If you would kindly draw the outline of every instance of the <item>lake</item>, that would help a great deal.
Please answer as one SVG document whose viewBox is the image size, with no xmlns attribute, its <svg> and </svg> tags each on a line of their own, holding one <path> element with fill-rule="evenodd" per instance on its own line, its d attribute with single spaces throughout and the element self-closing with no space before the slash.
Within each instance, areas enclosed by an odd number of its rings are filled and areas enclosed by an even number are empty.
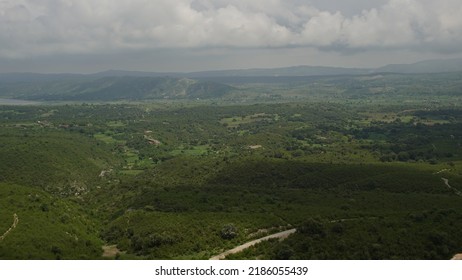
<svg viewBox="0 0 462 280">
<path fill-rule="evenodd" d="M 36 105 L 41 103 L 39 102 L 23 100 L 13 99 L 8 99 L 0 98 L 0 105 Z"/>
</svg>

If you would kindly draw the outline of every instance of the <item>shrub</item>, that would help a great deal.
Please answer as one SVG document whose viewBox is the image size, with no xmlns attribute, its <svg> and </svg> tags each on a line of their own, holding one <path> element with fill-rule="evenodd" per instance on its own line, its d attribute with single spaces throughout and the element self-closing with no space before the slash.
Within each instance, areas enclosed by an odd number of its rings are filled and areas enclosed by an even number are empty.
<svg viewBox="0 0 462 280">
<path fill-rule="evenodd" d="M 236 237 L 238 233 L 237 233 L 238 231 L 236 227 L 232 224 L 226 224 L 221 230 L 220 234 L 223 239 L 231 240 L 232 239 Z"/>
</svg>

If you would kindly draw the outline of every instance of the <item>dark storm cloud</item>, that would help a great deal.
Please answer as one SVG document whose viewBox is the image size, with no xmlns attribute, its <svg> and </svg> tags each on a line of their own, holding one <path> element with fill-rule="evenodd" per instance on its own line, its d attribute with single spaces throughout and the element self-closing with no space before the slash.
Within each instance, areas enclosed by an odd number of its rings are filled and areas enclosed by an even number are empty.
<svg viewBox="0 0 462 280">
<path fill-rule="evenodd" d="M 462 6 L 458 0 L 358 0 L 346 1 L 322 0 L 293 1 L 268 0 L 117 0 L 0 0 L 0 60 L 35 59 L 39 57 L 70 55 L 74 56 L 108 54 L 120 55 L 131 52 L 153 52 L 164 49 L 189 50 L 208 50 L 212 48 L 231 49 L 269 49 L 278 50 L 292 47 L 316 49 L 321 52 L 325 50 L 346 54 L 371 50 L 410 50 L 439 53 L 459 53 L 462 40 Z"/>
</svg>

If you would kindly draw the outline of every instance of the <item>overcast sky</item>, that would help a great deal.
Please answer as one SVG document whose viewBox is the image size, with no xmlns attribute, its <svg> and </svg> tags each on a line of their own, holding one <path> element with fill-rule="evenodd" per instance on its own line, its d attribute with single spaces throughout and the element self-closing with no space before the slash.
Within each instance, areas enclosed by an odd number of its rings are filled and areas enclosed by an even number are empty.
<svg viewBox="0 0 462 280">
<path fill-rule="evenodd" d="M 114 69 L 157 71 L 190 71 L 223 69 L 280 67 L 298 65 L 319 65 L 353 67 L 373 67 L 393 63 L 408 63 L 426 59 L 462 57 L 462 5 L 460 0 L 259 0 L 0 0 L 0 72 L 75 72 L 86 73 Z"/>
</svg>

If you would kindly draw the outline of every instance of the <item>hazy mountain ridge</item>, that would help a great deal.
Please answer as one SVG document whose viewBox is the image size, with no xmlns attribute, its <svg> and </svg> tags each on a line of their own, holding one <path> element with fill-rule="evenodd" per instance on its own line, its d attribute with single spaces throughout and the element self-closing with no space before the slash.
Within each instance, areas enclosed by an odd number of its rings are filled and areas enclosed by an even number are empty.
<svg viewBox="0 0 462 280">
<path fill-rule="evenodd" d="M 383 67 L 378 68 L 373 72 L 388 72 L 408 74 L 433 73 L 457 72 L 462 71 L 462 58 L 457 59 L 439 60 L 428 60 L 410 64 L 393 64 L 387 65 Z"/>
<path fill-rule="evenodd" d="M 232 85 L 244 83 L 305 83 L 319 78 L 340 77 L 356 77 L 390 73 L 397 74 L 434 74 L 454 72 L 462 72 L 462 59 L 453 59 L 451 60 L 431 60 L 410 64 L 401 64 L 389 65 L 375 69 L 314 66 L 300 66 L 266 69 L 249 69 L 194 72 L 189 73 L 155 72 L 112 70 L 91 74 L 50 74 L 14 73 L 0 74 L 0 98 L 8 98 L 30 100 L 61 101 L 67 100 L 97 101 L 164 99 L 221 98 L 236 90 Z"/>
<path fill-rule="evenodd" d="M 316 66 L 303 65 L 288 67 L 241 69 L 219 70 L 188 72 L 152 72 L 146 71 L 108 70 L 91 74 L 78 74 L 66 73 L 52 74 L 30 73 L 0 73 L 0 82 L 48 81 L 53 80 L 60 80 L 91 79 L 110 77 L 170 77 L 195 78 L 236 76 L 249 77 L 272 76 L 319 76 L 342 75 L 360 75 L 383 72 L 384 73 L 434 73 L 455 72 L 462 71 L 462 58 L 457 59 L 445 59 L 427 60 L 409 64 L 391 64 L 375 68 L 359 68 Z"/>
<path fill-rule="evenodd" d="M 123 77 L 105 77 L 94 79 L 66 80 L 62 81 L 36 82 L 8 84 L 0 86 L 0 96 L 12 98 L 31 100 L 97 100 L 101 101 L 124 100 L 161 99 L 176 98 L 206 98 L 214 97 L 214 95 L 221 96 L 234 89 L 230 86 L 212 82 L 200 81 L 184 78 L 160 77 L 137 77 L 125 76 Z"/>
<path fill-rule="evenodd" d="M 199 78 L 202 77 L 212 77 L 235 76 L 247 77 L 270 76 L 319 76 L 342 75 L 360 75 L 370 73 L 371 71 L 370 69 L 360 68 L 347 68 L 337 67 L 315 66 L 308 66 L 303 65 L 299 66 L 287 67 L 280 68 L 258 69 L 225 70 L 217 71 L 207 71 L 190 73 L 191 76 Z"/>
</svg>

